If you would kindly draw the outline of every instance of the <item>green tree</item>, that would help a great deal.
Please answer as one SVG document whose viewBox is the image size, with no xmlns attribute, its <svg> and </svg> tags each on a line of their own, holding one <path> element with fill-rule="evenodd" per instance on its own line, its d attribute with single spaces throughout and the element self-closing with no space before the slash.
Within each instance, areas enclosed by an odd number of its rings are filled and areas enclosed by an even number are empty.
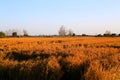
<svg viewBox="0 0 120 80">
<path fill-rule="evenodd" d="M 17 37 L 17 32 L 13 32 L 12 35 L 13 37 Z"/>
<path fill-rule="evenodd" d="M 6 37 L 6 36 L 4 32 L 0 32 L 0 38 L 2 38 Z"/>
</svg>

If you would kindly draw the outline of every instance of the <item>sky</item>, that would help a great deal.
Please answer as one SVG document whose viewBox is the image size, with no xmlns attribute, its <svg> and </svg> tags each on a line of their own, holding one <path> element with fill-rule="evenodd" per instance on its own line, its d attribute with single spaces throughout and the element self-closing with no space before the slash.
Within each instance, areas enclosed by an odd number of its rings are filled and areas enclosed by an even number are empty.
<svg viewBox="0 0 120 80">
<path fill-rule="evenodd" d="M 11 29 L 21 30 L 22 31 L 23 29 L 27 30 L 28 34 L 33 35 L 38 35 L 42 34 L 51 35 L 58 34 L 58 31 L 62 24 L 67 29 L 72 29 L 74 33 L 79 34 L 102 34 L 107 30 L 111 31 L 113 33 L 120 33 L 120 0 L 0 0 L 0 31 L 5 31 Z"/>
</svg>

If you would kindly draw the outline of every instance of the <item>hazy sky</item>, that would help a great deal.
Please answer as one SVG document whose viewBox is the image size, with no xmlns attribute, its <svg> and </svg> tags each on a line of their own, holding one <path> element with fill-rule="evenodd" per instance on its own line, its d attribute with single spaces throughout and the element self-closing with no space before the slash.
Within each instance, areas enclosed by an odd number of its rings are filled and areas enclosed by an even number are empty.
<svg viewBox="0 0 120 80">
<path fill-rule="evenodd" d="M 10 29 L 18 29 L 20 30 L 25 29 L 29 32 L 28 33 L 33 35 L 38 34 L 58 34 L 58 31 L 61 25 L 64 25 L 68 30 L 69 28 L 71 29 L 77 34 L 83 34 L 81 33 L 90 34 L 94 34 L 103 33 L 107 30 L 110 30 L 111 32 L 120 33 L 120 0 L 0 0 L 0 31 L 4 31 Z"/>
</svg>

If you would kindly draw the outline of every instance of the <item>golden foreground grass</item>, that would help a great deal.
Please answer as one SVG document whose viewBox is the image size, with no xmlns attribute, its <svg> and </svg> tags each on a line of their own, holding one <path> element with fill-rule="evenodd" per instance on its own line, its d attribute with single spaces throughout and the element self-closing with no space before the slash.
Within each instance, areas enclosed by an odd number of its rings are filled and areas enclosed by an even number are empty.
<svg viewBox="0 0 120 80">
<path fill-rule="evenodd" d="M 118 37 L 114 38 L 96 37 L 74 37 L 72 38 L 6 38 L 0 39 L 0 80 L 120 80 L 120 38 Z"/>
</svg>

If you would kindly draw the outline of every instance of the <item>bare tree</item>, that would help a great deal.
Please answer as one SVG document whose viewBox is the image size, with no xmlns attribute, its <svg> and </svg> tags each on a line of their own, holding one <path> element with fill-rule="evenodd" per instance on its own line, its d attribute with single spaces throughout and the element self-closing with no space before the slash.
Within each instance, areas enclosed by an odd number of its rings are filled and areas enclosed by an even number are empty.
<svg viewBox="0 0 120 80">
<path fill-rule="evenodd" d="M 21 35 L 21 31 L 16 29 L 9 29 L 5 31 L 6 36 L 13 36 L 13 33 L 16 32 L 19 37 Z"/>
<path fill-rule="evenodd" d="M 23 35 L 26 36 L 28 36 L 28 32 L 24 29 L 23 31 Z"/>
<path fill-rule="evenodd" d="M 64 26 L 62 25 L 59 30 L 59 36 L 65 36 L 66 35 L 66 31 Z"/>
<path fill-rule="evenodd" d="M 68 36 L 73 36 L 74 32 L 73 34 L 73 30 L 69 29 L 68 32 Z"/>
<path fill-rule="evenodd" d="M 5 32 L 7 36 L 12 36 L 12 33 L 15 32 L 11 29 L 7 30 Z"/>
<path fill-rule="evenodd" d="M 111 35 L 111 31 L 106 30 L 106 33 L 105 31 L 104 36 L 110 36 Z"/>
<path fill-rule="evenodd" d="M 111 31 L 106 30 L 105 34 L 111 34 Z"/>
</svg>

